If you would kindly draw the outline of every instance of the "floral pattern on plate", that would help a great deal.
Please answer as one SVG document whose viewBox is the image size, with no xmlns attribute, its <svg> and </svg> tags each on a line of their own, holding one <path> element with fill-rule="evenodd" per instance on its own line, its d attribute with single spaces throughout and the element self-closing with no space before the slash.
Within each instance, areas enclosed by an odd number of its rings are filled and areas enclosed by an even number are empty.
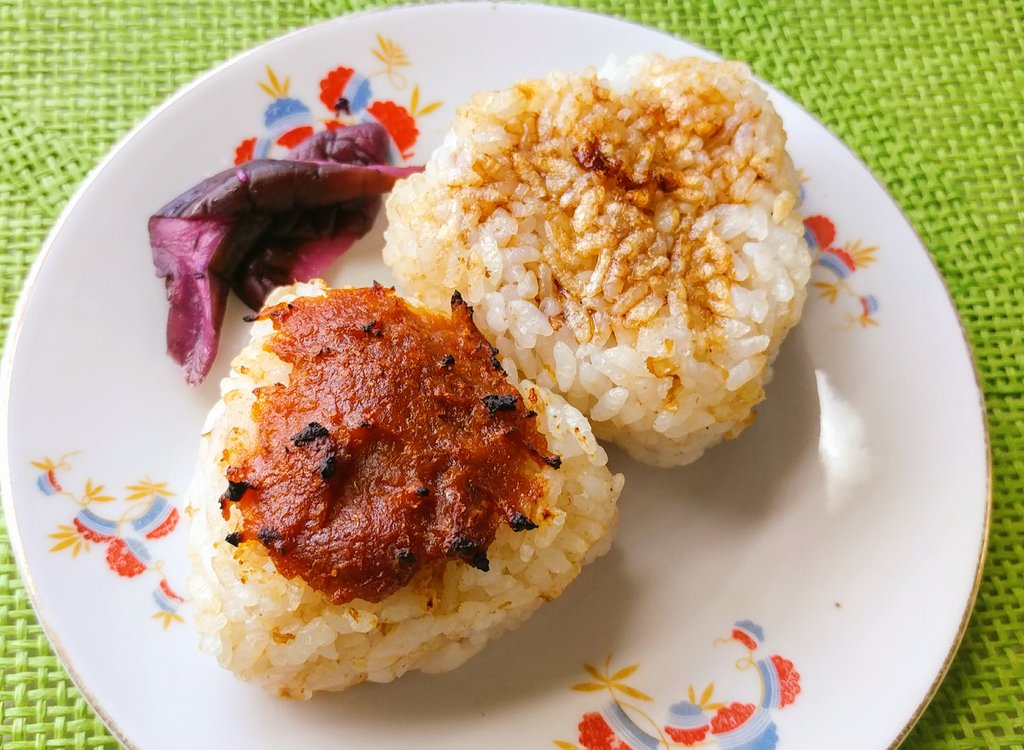
<svg viewBox="0 0 1024 750">
<path fill-rule="evenodd" d="M 879 322 L 875 316 L 880 306 L 876 295 L 858 291 L 851 280 L 852 275 L 876 262 L 877 247 L 866 245 L 859 240 L 854 240 L 841 245 L 835 244 L 837 232 L 834 222 L 825 215 L 817 214 L 804 219 L 805 235 L 809 245 L 816 254 L 815 267 L 825 272 L 816 279 L 812 280 L 811 285 L 818 290 L 819 296 L 833 305 L 839 304 L 845 306 L 844 319 L 846 329 L 858 325 L 864 328 L 878 326 Z"/>
<path fill-rule="evenodd" d="M 779 740 L 772 713 L 794 703 L 800 691 L 800 676 L 791 661 L 775 654 L 755 659 L 754 653 L 764 640 L 764 630 L 750 619 L 736 622 L 728 637 L 715 639 L 714 646 L 735 642 L 746 648 L 747 654 L 735 663 L 736 670 L 753 672 L 759 681 L 760 697 L 756 703 L 715 700 L 715 683 L 708 684 L 698 697 L 695 687 L 689 686 L 685 698 L 671 705 L 663 722 L 658 722 L 638 704 L 652 701 L 653 697 L 624 682 L 640 668 L 638 663 L 612 671 L 610 656 L 603 671 L 589 664 L 583 666 L 593 680 L 573 685 L 572 690 L 586 692 L 607 691 L 611 699 L 599 710 L 585 713 L 578 725 L 578 745 L 557 739 L 554 745 L 564 750 L 611 750 L 654 750 L 661 748 L 712 746 L 728 750 L 775 750 Z"/>
<path fill-rule="evenodd" d="M 434 112 L 442 106 L 442 101 L 422 102 L 419 84 L 412 85 L 407 105 L 388 99 L 378 98 L 372 79 L 382 77 L 397 91 L 405 91 L 410 83 L 403 69 L 409 67 L 411 63 L 403 48 L 392 40 L 378 34 L 376 38 L 377 45 L 370 52 L 384 67 L 367 73 L 342 65 L 326 72 L 319 82 L 319 103 L 311 105 L 290 95 L 291 78 L 280 78 L 270 65 L 266 67 L 266 80 L 258 83 L 260 89 L 273 99 L 264 112 L 264 133 L 259 136 L 246 138 L 236 147 L 234 161 L 236 165 L 255 158 L 272 158 L 284 150 L 293 148 L 319 130 L 330 130 L 363 122 L 377 122 L 386 129 L 390 137 L 393 157 L 412 159 L 419 136 L 417 119 Z"/>
<path fill-rule="evenodd" d="M 122 578 L 135 578 L 149 572 L 158 578 L 151 595 L 157 609 L 152 617 L 161 621 L 166 629 L 173 622 L 184 622 L 179 610 L 185 599 L 172 588 L 164 574 L 165 561 L 153 557 L 149 543 L 174 533 L 180 520 L 180 512 L 171 499 L 175 495 L 165 482 L 153 482 L 148 477 L 125 487 L 126 493 L 120 500 L 108 492 L 106 485 L 96 483 L 90 478 L 85 479 L 80 493 L 66 489 L 61 475 L 72 470 L 70 459 L 79 452 L 71 452 L 54 459 L 47 457 L 29 462 L 40 471 L 36 481 L 37 489 L 46 497 L 65 497 L 79 508 L 68 524 L 60 524 L 49 536 L 54 542 L 49 549 L 50 553 L 70 552 L 72 558 L 77 558 L 80 553 L 89 553 L 93 544 L 105 546 L 105 560 L 108 568 Z"/>
</svg>

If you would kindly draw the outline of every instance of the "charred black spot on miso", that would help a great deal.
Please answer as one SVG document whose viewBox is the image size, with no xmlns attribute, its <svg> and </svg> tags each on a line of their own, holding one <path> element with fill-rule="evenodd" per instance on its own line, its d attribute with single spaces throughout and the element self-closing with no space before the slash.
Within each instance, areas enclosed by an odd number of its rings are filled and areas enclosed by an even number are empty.
<svg viewBox="0 0 1024 750">
<path fill-rule="evenodd" d="M 378 326 L 378 320 L 372 320 L 360 326 L 360 330 L 365 334 L 374 336 L 379 338 L 383 336 L 383 329 Z"/>
<path fill-rule="evenodd" d="M 535 418 L 539 415 L 537 411 L 531 409 L 526 412 L 525 412 L 524 416 L 527 418 Z"/>
<path fill-rule="evenodd" d="M 467 537 L 462 536 L 458 536 L 453 542 L 449 550 L 449 554 L 454 555 L 467 556 L 476 552 L 478 545 L 472 540 Z"/>
<path fill-rule="evenodd" d="M 278 555 L 285 555 L 285 543 L 282 541 L 281 536 L 277 531 L 268 527 L 263 527 L 258 532 L 257 537 L 262 544 L 269 549 L 273 549 Z"/>
<path fill-rule="evenodd" d="M 378 602 L 409 585 L 416 573 L 430 579 L 452 563 L 467 576 L 471 566 L 490 569 L 489 550 L 496 533 L 512 534 L 508 524 L 517 511 L 544 528 L 541 511 L 549 483 L 544 479 L 542 457 L 553 451 L 534 423 L 522 417 L 528 408 L 541 409 L 494 370 L 492 350 L 458 302 L 450 315 L 414 310 L 382 287 L 377 289 L 327 290 L 322 297 L 295 300 L 295 310 L 276 329 L 270 349 L 293 368 L 288 383 L 260 387 L 253 416 L 260 416 L 259 447 L 221 477 L 222 492 L 230 480 L 245 480 L 253 485 L 238 506 L 245 526 L 230 517 L 219 538 L 235 527 L 244 532 L 246 546 L 257 545 L 287 579 L 300 577 L 337 605 L 357 598 Z M 372 338 L 361 330 L 384 329 L 383 339 Z M 445 419 L 445 430 L 433 429 L 439 414 Z M 495 410 L 509 413 L 490 416 L 487 403 Z"/>
<path fill-rule="evenodd" d="M 337 458 L 333 453 L 326 456 L 321 462 L 319 472 L 321 477 L 325 480 L 330 479 L 336 473 L 337 465 Z"/>
<path fill-rule="evenodd" d="M 224 494 L 224 497 L 231 502 L 236 502 L 240 501 L 249 487 L 248 483 L 241 481 L 229 481 L 227 489 Z"/>
<path fill-rule="evenodd" d="M 254 313 L 250 314 L 247 314 L 242 317 L 243 322 L 250 323 L 254 322 L 260 318 L 259 313 Z"/>
<path fill-rule="evenodd" d="M 234 547 L 236 547 L 244 540 L 243 533 L 235 531 L 230 533 L 226 535 L 225 540 L 227 543 Z"/>
<path fill-rule="evenodd" d="M 518 532 L 534 530 L 538 528 L 538 525 L 532 521 L 525 515 L 517 512 L 512 517 L 509 523 L 510 527 L 514 532 Z"/>
<path fill-rule="evenodd" d="M 505 375 L 506 373 L 497 356 L 498 354 L 498 350 L 488 342 L 488 346 L 489 350 L 491 363 L 495 370 Z"/>
<path fill-rule="evenodd" d="M 351 113 L 349 100 L 345 96 L 340 96 L 336 101 L 333 108 L 336 113 L 350 115 Z"/>
<path fill-rule="evenodd" d="M 452 295 L 450 305 L 453 312 L 458 307 L 463 307 L 467 314 L 471 321 L 472 320 L 474 311 L 472 306 L 467 304 L 459 291 L 455 290 Z"/>
<path fill-rule="evenodd" d="M 559 469 L 562 464 L 562 460 L 560 456 L 556 455 L 543 456 L 544 462 L 549 466 L 554 469 Z"/>
<path fill-rule="evenodd" d="M 519 397 L 512 395 L 492 395 L 483 396 L 481 400 L 483 402 L 491 416 L 501 411 L 514 411 Z"/>
<path fill-rule="evenodd" d="M 316 422 L 310 422 L 307 426 L 291 437 L 291 439 L 294 445 L 298 446 L 310 443 L 322 438 L 329 436 L 328 430 L 322 425 Z"/>
</svg>

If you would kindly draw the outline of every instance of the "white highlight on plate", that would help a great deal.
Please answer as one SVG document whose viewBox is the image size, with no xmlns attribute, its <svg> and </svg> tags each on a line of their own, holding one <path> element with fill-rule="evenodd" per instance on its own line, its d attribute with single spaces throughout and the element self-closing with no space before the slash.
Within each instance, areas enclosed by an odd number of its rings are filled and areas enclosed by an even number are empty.
<svg viewBox="0 0 1024 750">
<path fill-rule="evenodd" d="M 862 419 L 854 407 L 837 393 L 824 371 L 816 369 L 815 373 L 820 411 L 819 456 L 826 480 L 826 508 L 830 511 L 838 511 L 853 495 L 853 491 L 867 480 L 872 471 L 872 459 L 866 444 L 866 433 Z"/>
</svg>

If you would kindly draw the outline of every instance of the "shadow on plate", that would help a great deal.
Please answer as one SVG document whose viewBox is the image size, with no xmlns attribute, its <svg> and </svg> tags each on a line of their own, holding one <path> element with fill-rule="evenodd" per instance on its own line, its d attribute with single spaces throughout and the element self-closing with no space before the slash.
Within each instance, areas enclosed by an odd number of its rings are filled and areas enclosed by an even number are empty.
<svg viewBox="0 0 1024 750">
<path fill-rule="evenodd" d="M 317 695 L 308 705 L 322 709 L 325 703 L 335 702 L 344 713 L 367 723 L 393 721 L 399 710 L 403 721 L 448 723 L 461 717 L 480 716 L 500 707 L 503 712 L 518 703 L 531 703 L 549 692 L 563 693 L 571 684 L 579 681 L 584 654 L 589 644 L 602 644 L 602 648 L 616 648 L 628 630 L 632 586 L 627 577 L 620 550 L 614 550 L 585 568 L 581 576 L 556 601 L 545 604 L 521 626 L 487 645 L 482 652 L 454 671 L 438 675 L 413 672 L 390 684 L 364 684 L 338 695 Z"/>
<path fill-rule="evenodd" d="M 318 695 L 306 705 L 313 714 L 324 715 L 324 708 L 368 723 L 393 721 L 398 708 L 405 722 L 451 721 L 533 703 L 551 693 L 562 693 L 582 678 L 582 662 L 621 650 L 646 605 L 635 577 L 658 561 L 685 570 L 695 565 L 703 547 L 680 532 L 754 534 L 772 513 L 790 500 L 787 480 L 797 464 L 817 460 L 818 410 L 814 374 L 806 344 L 798 331 L 788 341 L 776 363 L 776 373 L 756 422 L 737 439 L 714 448 L 693 466 L 662 470 L 635 463 L 617 448 L 609 448 L 610 467 L 626 474 L 627 482 L 620 503 L 622 522 L 611 552 L 588 567 L 558 600 L 544 605 L 520 627 L 498 639 L 457 670 L 436 676 L 413 672 L 388 685 L 365 684 L 340 694 Z"/>
</svg>

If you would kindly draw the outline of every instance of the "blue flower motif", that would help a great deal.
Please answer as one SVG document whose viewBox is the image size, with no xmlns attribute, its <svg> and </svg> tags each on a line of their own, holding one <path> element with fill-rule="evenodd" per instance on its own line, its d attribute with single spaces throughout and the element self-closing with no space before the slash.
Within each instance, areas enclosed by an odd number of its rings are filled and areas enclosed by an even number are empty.
<svg viewBox="0 0 1024 750">
<path fill-rule="evenodd" d="M 265 126 L 269 128 L 283 120 L 306 116 L 310 114 L 309 108 L 299 100 L 291 98 L 280 98 L 272 101 L 265 111 L 264 116 Z"/>
<path fill-rule="evenodd" d="M 753 635 L 759 642 L 763 642 L 765 637 L 763 628 L 759 625 L 750 620 L 743 620 L 735 622 L 735 627 L 746 631 Z"/>
</svg>

